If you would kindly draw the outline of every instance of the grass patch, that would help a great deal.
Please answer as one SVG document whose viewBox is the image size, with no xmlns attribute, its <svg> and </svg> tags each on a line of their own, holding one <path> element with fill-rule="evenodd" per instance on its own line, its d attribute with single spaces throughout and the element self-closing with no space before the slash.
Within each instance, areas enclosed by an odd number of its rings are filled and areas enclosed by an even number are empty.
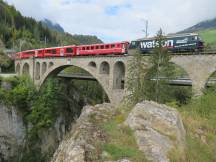
<svg viewBox="0 0 216 162">
<path fill-rule="evenodd" d="M 110 154 L 112 156 L 113 160 L 117 160 L 125 158 L 130 158 L 134 159 L 134 157 L 138 157 L 140 153 L 137 149 L 132 148 L 123 146 L 121 146 L 114 144 L 105 144 L 104 146 L 104 150 Z"/>
<path fill-rule="evenodd" d="M 183 161 L 192 162 L 215 162 L 216 160 L 216 92 L 215 94 L 216 87 L 212 87 L 212 88 L 205 91 L 203 96 L 199 98 L 194 100 L 189 104 L 178 108 L 182 116 L 182 117 L 187 134 L 186 141 L 186 145 L 185 158 L 186 159 L 182 160 L 182 155 L 175 152 L 175 149 L 174 151 L 170 153 L 171 161 L 174 162 L 185 162 Z"/>
<path fill-rule="evenodd" d="M 207 44 L 212 46 L 215 47 L 216 47 L 216 29 L 206 29 L 208 30 L 203 30 L 198 32 L 203 40 L 204 40 L 206 45 L 207 45 Z"/>
<path fill-rule="evenodd" d="M 104 159 L 107 160 L 118 160 L 124 158 L 126 158 L 134 162 L 147 162 L 146 157 L 145 159 L 144 153 L 140 151 L 138 147 L 132 130 L 128 127 L 122 124 L 120 121 L 122 121 L 124 115 L 122 114 L 123 115 L 118 114 L 118 115 L 113 117 L 112 119 L 105 123 L 101 124 L 102 129 L 104 130 L 107 135 L 108 139 L 108 141 L 104 144 L 103 145 L 103 150 L 110 154 L 111 158 L 109 159 Z"/>
</svg>

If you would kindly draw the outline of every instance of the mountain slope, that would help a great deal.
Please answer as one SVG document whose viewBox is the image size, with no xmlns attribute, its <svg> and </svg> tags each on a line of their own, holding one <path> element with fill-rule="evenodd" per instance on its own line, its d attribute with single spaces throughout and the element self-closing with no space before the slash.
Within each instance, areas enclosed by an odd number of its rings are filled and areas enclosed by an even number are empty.
<svg viewBox="0 0 216 162">
<path fill-rule="evenodd" d="M 60 32 L 63 32 L 64 34 L 64 29 L 58 24 L 57 23 L 53 23 L 53 22 L 47 19 L 45 19 L 41 21 L 44 26 L 49 28 L 50 29 Z"/>
<path fill-rule="evenodd" d="M 216 28 L 216 18 L 215 17 L 214 19 L 203 21 L 197 24 L 182 31 L 180 32 L 183 33 L 187 33 L 199 31 L 201 30 L 212 29 Z"/>
</svg>

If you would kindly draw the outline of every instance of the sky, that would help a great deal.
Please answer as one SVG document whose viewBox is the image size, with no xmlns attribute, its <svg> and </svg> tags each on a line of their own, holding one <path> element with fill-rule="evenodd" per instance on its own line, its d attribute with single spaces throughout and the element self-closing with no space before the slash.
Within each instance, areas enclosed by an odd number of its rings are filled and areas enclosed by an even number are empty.
<svg viewBox="0 0 216 162">
<path fill-rule="evenodd" d="M 173 33 L 184 29 L 204 20 L 211 19 L 216 17 L 216 12 L 215 8 L 216 4 L 216 0 L 4 0 L 13 5 L 25 16 L 33 17 L 37 20 L 41 20 L 46 18 L 61 25 L 65 31 L 74 34 L 95 35 L 107 43 L 109 42 L 122 41 L 128 41 L 144 37 L 145 35 L 144 29 L 145 29 L 146 20 L 148 20 L 148 30 L 149 36 L 154 36 L 161 27 L 164 32 L 164 34 Z"/>
</svg>

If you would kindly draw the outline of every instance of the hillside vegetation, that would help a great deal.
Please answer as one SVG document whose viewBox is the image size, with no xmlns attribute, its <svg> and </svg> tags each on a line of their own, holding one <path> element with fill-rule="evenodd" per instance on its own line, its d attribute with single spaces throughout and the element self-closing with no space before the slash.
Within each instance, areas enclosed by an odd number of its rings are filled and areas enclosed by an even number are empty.
<svg viewBox="0 0 216 162">
<path fill-rule="evenodd" d="M 43 22 L 38 22 L 34 19 L 29 17 L 25 17 L 21 15 L 21 13 L 14 8 L 15 7 L 9 5 L 2 0 L 0 0 L 0 40 L 2 40 L 6 48 L 14 48 L 18 50 L 22 49 L 22 50 L 34 48 L 39 48 L 47 46 L 69 45 L 70 44 L 86 44 L 95 43 L 99 43 L 103 42 L 100 40 L 95 36 L 90 36 L 76 35 L 74 36 L 68 33 L 58 32 L 50 29 L 46 27 L 41 23 Z"/>
<path fill-rule="evenodd" d="M 180 162 L 184 161 L 191 162 L 215 162 L 216 160 L 216 156 L 215 152 L 216 148 L 216 126 L 215 128 L 216 120 L 216 94 L 216 86 L 215 86 L 210 89 L 206 90 L 205 89 L 204 95 L 197 99 L 192 100 L 189 104 L 177 108 L 181 113 L 185 127 L 187 132 L 186 145 L 186 154 L 184 155 L 180 155 L 175 149 L 175 151 L 171 153 L 171 156 L 172 162 Z"/>
<path fill-rule="evenodd" d="M 206 45 L 209 45 L 215 48 L 216 48 L 216 28 L 214 29 L 210 29 L 198 31 L 198 33 L 199 33 L 201 37 L 204 41 Z"/>
</svg>

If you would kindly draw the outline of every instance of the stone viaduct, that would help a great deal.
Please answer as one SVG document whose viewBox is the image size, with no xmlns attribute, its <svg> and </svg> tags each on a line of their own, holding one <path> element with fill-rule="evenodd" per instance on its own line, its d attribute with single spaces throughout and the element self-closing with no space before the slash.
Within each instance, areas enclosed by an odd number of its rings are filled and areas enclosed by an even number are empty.
<svg viewBox="0 0 216 162">
<path fill-rule="evenodd" d="M 52 75 L 56 75 L 65 68 L 69 66 L 75 66 L 85 70 L 91 74 L 101 85 L 107 94 L 111 103 L 116 104 L 120 103 L 123 98 L 127 93 L 123 80 L 126 82 L 128 69 L 128 63 L 132 56 L 105 56 L 87 57 L 83 57 L 63 58 L 39 58 L 21 59 L 15 61 L 15 65 L 16 73 L 19 75 L 27 74 L 31 77 L 38 88 L 42 85 L 47 78 Z M 202 94 L 202 89 L 205 88 L 205 85 L 208 79 L 216 70 L 216 55 L 173 55 L 171 61 L 175 64 L 183 69 L 188 75 L 192 82 L 192 87 L 194 95 L 198 95 Z"/>
</svg>

